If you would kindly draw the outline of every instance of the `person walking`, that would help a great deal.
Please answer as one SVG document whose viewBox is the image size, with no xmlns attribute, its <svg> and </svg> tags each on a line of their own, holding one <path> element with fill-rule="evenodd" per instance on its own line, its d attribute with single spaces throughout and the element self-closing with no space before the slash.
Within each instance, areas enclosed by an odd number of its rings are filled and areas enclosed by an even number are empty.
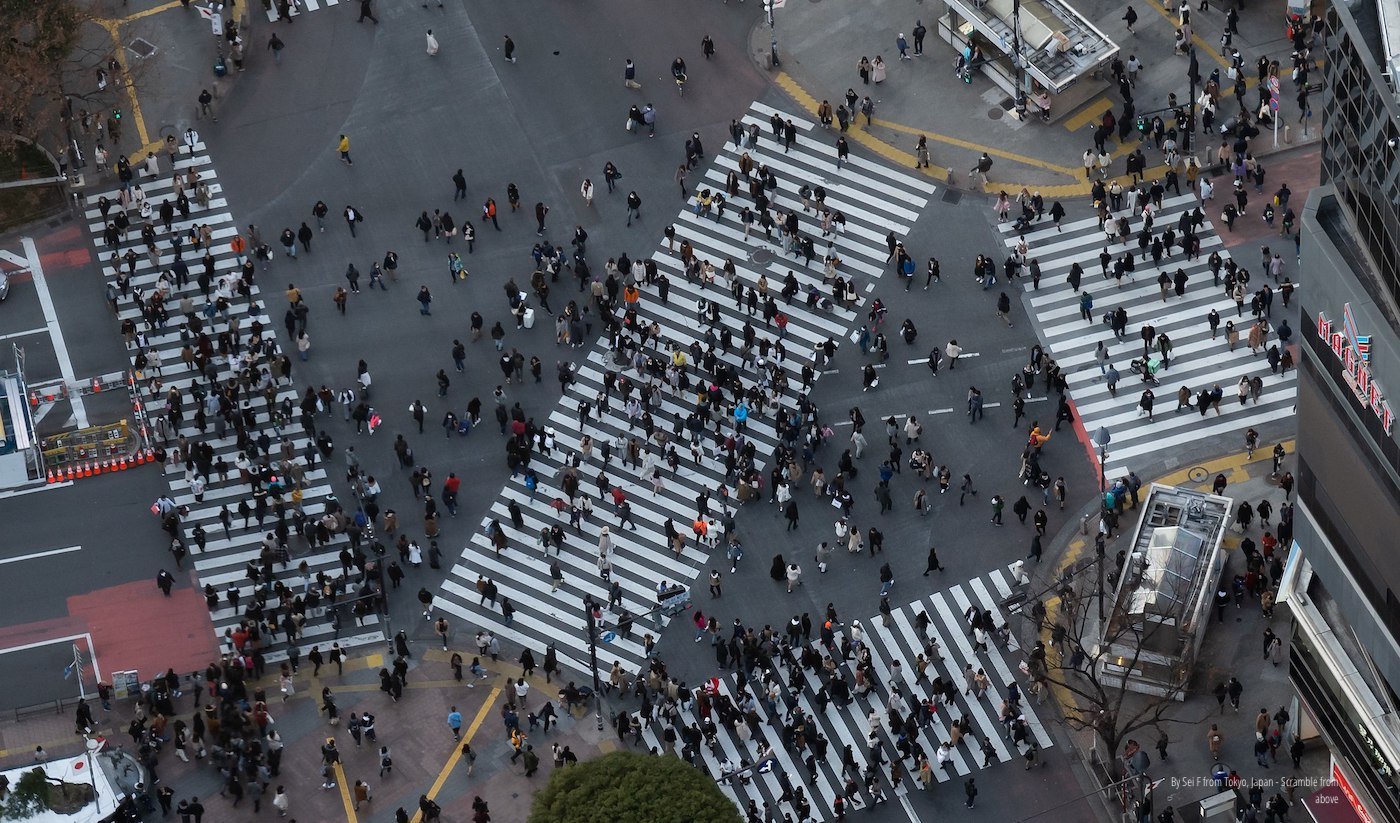
<svg viewBox="0 0 1400 823">
<path fill-rule="evenodd" d="M 513 64 L 517 62 L 516 58 L 514 55 L 515 49 L 515 45 L 512 39 L 509 35 L 504 35 L 503 49 L 502 50 L 504 59 Z"/>
<path fill-rule="evenodd" d="M 347 205 L 343 211 L 343 215 L 353 238 L 356 237 L 356 227 L 358 223 L 363 222 L 363 215 L 357 208 Z"/>
<path fill-rule="evenodd" d="M 787 592 L 792 593 L 795 587 L 801 586 L 801 569 L 799 565 L 795 563 L 789 563 L 786 569 Z"/>
<path fill-rule="evenodd" d="M 267 47 L 274 55 L 274 60 L 276 64 L 280 65 L 281 54 L 286 45 L 274 32 L 269 39 Z"/>
<path fill-rule="evenodd" d="M 929 548 L 926 570 L 923 572 L 923 576 L 929 576 L 931 571 L 945 571 L 945 567 L 941 566 L 937 553 L 936 547 Z"/>
<path fill-rule="evenodd" d="M 347 135 L 340 133 L 337 148 L 341 161 L 348 165 L 353 165 L 353 161 L 350 154 L 350 141 Z"/>
<path fill-rule="evenodd" d="M 279 785 L 276 790 L 272 802 L 273 807 L 277 810 L 279 817 L 286 817 L 290 806 L 290 800 L 284 786 Z"/>
<path fill-rule="evenodd" d="M 450 710 L 447 719 L 449 728 L 453 735 L 455 741 L 460 741 L 460 735 L 463 719 L 462 715 L 454 704 Z"/>
</svg>

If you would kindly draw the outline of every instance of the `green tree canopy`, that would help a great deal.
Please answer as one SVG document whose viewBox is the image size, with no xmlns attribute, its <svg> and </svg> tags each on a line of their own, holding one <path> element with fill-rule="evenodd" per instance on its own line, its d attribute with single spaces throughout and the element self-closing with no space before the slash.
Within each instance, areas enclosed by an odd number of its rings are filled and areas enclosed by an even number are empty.
<svg viewBox="0 0 1400 823">
<path fill-rule="evenodd" d="M 529 823 L 740 823 L 739 811 L 704 771 L 695 768 L 676 757 L 647 755 L 619 750 L 569 767 L 555 769 L 548 783 L 535 797 Z"/>
</svg>

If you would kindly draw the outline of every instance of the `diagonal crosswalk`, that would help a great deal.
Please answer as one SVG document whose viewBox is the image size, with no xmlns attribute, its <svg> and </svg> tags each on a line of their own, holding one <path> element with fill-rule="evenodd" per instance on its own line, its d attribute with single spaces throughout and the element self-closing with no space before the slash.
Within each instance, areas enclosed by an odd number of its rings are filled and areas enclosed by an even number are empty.
<svg viewBox="0 0 1400 823">
<path fill-rule="evenodd" d="M 1252 321 L 1247 295 L 1243 316 L 1237 316 L 1235 302 L 1225 292 L 1224 285 L 1214 286 L 1208 260 L 1213 251 L 1228 259 L 1230 255 L 1209 219 L 1197 232 L 1201 245 L 1199 258 L 1189 260 L 1179 247 L 1158 266 L 1138 255 L 1138 237 L 1144 218 L 1128 210 L 1130 231 L 1126 245 L 1121 238 L 1106 247 L 1115 258 L 1130 250 L 1136 256 L 1136 271 L 1118 288 L 1101 274 L 1100 255 L 1107 243 L 1095 217 L 1063 223 L 1058 233 L 1048 218 L 1034 224 L 1025 237 L 1029 258 L 1038 259 L 1043 274 L 1039 291 L 1024 276 L 1030 311 L 1037 319 L 1047 353 L 1063 368 L 1079 420 L 1091 435 L 1104 425 L 1113 435 L 1105 468 L 1111 477 L 1140 464 L 1145 456 L 1181 447 L 1216 435 L 1243 435 L 1245 429 L 1292 417 L 1296 395 L 1296 372 L 1272 373 L 1263 352 L 1280 341 L 1273 329 L 1257 356 L 1246 342 Z M 1158 334 L 1166 333 L 1173 343 L 1169 367 L 1158 373 L 1153 421 L 1138 408 L 1144 386 L 1129 368 L 1130 360 L 1143 357 L 1142 325 L 1151 324 Z M 1159 238 L 1166 229 L 1176 230 L 1182 213 L 1192 211 L 1198 202 L 1192 194 L 1165 197 L 1154 219 L 1153 232 Z M 1193 395 L 1218 384 L 1224 392 L 1222 403 L 1203 418 L 1194 408 L 1177 411 L 1177 391 L 1185 385 Z M 1111 361 L 1121 375 L 1116 398 L 1110 394 L 1096 361 L 1096 345 L 1101 341 L 1107 345 Z M 1173 276 L 1181 268 L 1188 278 L 1185 294 L 1178 297 L 1170 286 L 1164 302 L 1157 282 L 1161 271 Z M 1125 339 L 1117 340 L 1101 318 L 1121 305 L 1129 315 Z M 1263 379 L 1261 399 L 1241 405 L 1236 390 L 1241 377 Z M 1238 263 L 1252 273 L 1246 295 L 1261 288 L 1266 280 L 1279 290 L 1255 259 Z M 1080 294 L 1065 280 L 1074 262 L 1084 270 Z M 1240 341 L 1231 352 L 1225 338 L 1225 322 L 1235 321 Z M 1092 321 L 1080 316 L 1081 292 L 1093 294 Z M 1008 252 L 1014 250 L 1020 240 L 1008 222 L 1001 227 Z M 1214 341 L 1205 318 L 1212 308 L 1220 315 L 1220 328 Z M 1276 329 L 1281 315 L 1281 302 L 1276 296 L 1270 325 Z"/>
<path fill-rule="evenodd" d="M 168 430 L 167 446 L 176 447 L 181 440 L 206 443 L 229 468 L 223 477 L 212 471 L 198 500 L 182 463 L 165 466 L 171 500 L 190 511 L 181 519 L 181 530 L 200 584 L 212 586 L 220 596 L 210 615 L 219 638 L 242 622 L 257 623 L 248 611 L 258 589 L 248 572 L 250 564 L 261 566 L 264 536 L 275 528 L 279 498 L 284 506 L 282 516 L 293 522 L 295 503 L 290 495 L 268 494 L 265 520 L 245 519 L 237 513 L 239 503 L 252 497 L 252 488 L 236 466 L 241 453 L 256 446 L 258 434 L 267 434 L 274 452 L 267 460 L 279 474 L 292 466 L 302 474 L 301 510 L 312 523 L 325 514 L 334 495 L 326 465 L 318 459 L 310 466 L 303 452 L 310 438 L 295 414 L 279 425 L 273 425 L 269 408 L 287 401 L 294 407 L 302 400 L 293 383 L 277 380 L 269 392 L 246 388 L 239 394 L 255 421 L 245 448 L 232 426 L 219 438 L 210 410 L 204 432 L 196 425 L 197 402 L 190 391 L 197 382 L 206 392 L 211 380 L 181 357 L 187 341 L 196 349 L 205 334 L 211 347 L 208 368 L 220 384 L 235 382 L 243 361 L 220 351 L 226 334 L 242 335 L 240 353 L 246 353 L 253 324 L 258 322 L 269 352 L 277 352 L 278 323 L 271 322 L 263 295 L 255 282 L 244 297 L 237 290 L 240 263 L 228 244 L 239 233 L 237 223 L 222 192 L 219 175 L 202 142 L 180 153 L 175 163 L 190 202 L 188 216 L 176 213 L 168 232 L 157 214 L 162 201 L 176 202 L 175 183 L 166 159 L 161 157 L 162 177 L 137 176 L 136 182 L 154 208 L 152 218 L 157 256 L 153 261 L 141 236 L 142 219 L 134 202 L 128 212 L 133 225 L 125 240 L 107 246 L 99 197 L 114 201 L 109 218 L 121 210 L 119 189 L 89 195 L 83 216 L 109 283 L 115 284 L 128 250 L 135 253 L 130 289 L 150 296 L 163 272 L 169 272 L 177 257 L 170 239 L 207 225 L 211 240 L 205 249 L 186 241 L 180 255 L 191 271 L 187 285 L 169 284 L 167 322 L 148 322 L 134 299 L 118 298 L 118 322 L 131 320 L 148 338 L 147 352 L 158 354 L 161 366 L 150 368 L 142 385 L 151 420 L 167 417 L 167 395 L 173 388 L 182 392 L 183 425 Z M 262 617 L 279 622 L 293 610 L 293 598 L 305 596 L 320 572 L 331 578 L 341 578 L 340 552 L 349 543 L 343 532 L 314 548 L 292 528 L 287 561 L 274 563 L 274 580 L 262 580 L 268 594 Z M 374 614 L 357 621 L 348 608 L 332 609 L 324 599 L 316 608 L 306 604 L 299 643 L 304 652 L 319 644 L 326 651 L 334 641 L 346 649 L 385 639 Z M 203 313 L 207 301 L 199 285 L 205 250 L 211 254 L 209 296 L 229 299 L 229 314 Z M 201 326 L 198 331 L 178 307 L 188 297 Z M 208 534 L 203 552 L 194 543 L 196 525 Z M 227 534 L 218 515 L 225 505 L 233 515 Z M 237 609 L 226 598 L 230 585 L 241 595 Z M 286 656 L 280 645 L 265 657 L 273 663 Z M 200 205 L 196 186 L 208 186 L 207 206 Z M 270 366 L 267 354 L 253 361 L 259 369 Z M 336 593 L 339 599 L 355 596 L 354 586 Z M 129 348 L 133 363 L 138 350 Z M 263 240 L 275 246 L 275 236 Z M 331 621 L 339 615 L 339 629 Z"/>
<path fill-rule="evenodd" d="M 998 626 L 1012 617 L 1001 604 L 1015 591 L 1014 568 L 996 569 L 893 610 L 888 626 L 879 617 L 861 621 L 876 675 L 874 688 L 843 706 L 834 699 L 822 709 L 823 679 L 814 671 L 805 673 L 800 690 L 791 689 L 792 665 L 776 655 L 775 679 L 781 696 L 774 711 L 761 698 L 767 686 L 751 682 L 746 691 L 756 697 L 748 741 L 740 737 L 733 721 L 741 701 L 739 684 L 732 673 L 709 682 L 721 698 L 687 701 L 683 706 L 660 698 L 642 734 L 642 743 L 660 752 L 668 749 L 662 732 L 669 724 L 677 730 L 671 752 L 684 757 L 684 729 L 694 727 L 703 734 L 706 716 L 715 722 L 713 741 L 694 747 L 693 755 L 716 779 L 753 765 L 719 785 L 742 810 L 752 802 L 760 808 L 766 803 L 782 815 L 783 775 L 808 798 L 814 819 L 834 819 L 834 798 L 847 794 L 843 750 L 848 747 L 858 771 L 863 774 L 871 763 L 870 733 L 872 711 L 881 715 L 876 732 L 883 751 L 879 782 L 891 800 L 921 792 L 913 758 L 905 758 L 902 780 L 891 786 L 889 761 L 899 758 L 887 711 L 895 684 L 910 710 L 934 695 L 931 687 L 938 680 L 955 684 L 957 694 L 950 706 L 937 699 L 937 714 L 926 719 L 910 739 L 933 764 L 936 783 L 956 782 L 989 764 L 1019 760 L 1027 746 L 1014 742 L 1000 716 L 1010 683 L 1017 682 L 1028 738 L 1043 750 L 1053 742 L 1036 713 L 1037 698 L 1026 693 L 1027 679 L 1016 670 L 1023 654 L 1013 638 L 1004 646 L 993 641 L 986 652 L 974 651 L 966 614 L 973 605 L 990 612 Z M 954 747 L 948 768 L 938 768 L 936 753 L 941 742 L 951 742 L 951 726 L 966 717 L 972 730 Z M 964 693 L 964 670 L 968 666 L 985 673 L 990 686 L 983 695 Z M 918 678 L 913 664 L 917 655 L 928 652 L 932 640 L 942 657 L 929 667 L 926 681 Z M 793 725 L 798 709 L 809 722 L 802 750 L 783 728 Z M 861 791 L 847 798 L 847 811 L 869 802 L 860 773 L 853 776 Z M 855 683 L 852 658 L 841 662 L 837 673 L 849 685 Z M 835 657 L 855 624 L 838 632 Z M 771 746 L 771 768 L 761 766 L 760 751 Z M 802 641 L 821 654 L 828 653 L 819 639 Z M 920 632 L 919 613 L 928 615 L 927 628 Z"/>
<path fill-rule="evenodd" d="M 598 543 L 605 526 L 613 543 L 612 578 L 622 589 L 622 605 L 604 616 L 598 666 L 605 675 L 615 659 L 634 672 L 645 666 L 644 635 L 658 636 L 662 618 L 645 616 L 656 604 L 655 588 L 662 580 L 688 585 L 724 560 L 708 560 L 715 542 L 721 559 L 727 539 L 712 531 L 709 544 L 698 545 L 691 530 L 701 492 L 711 491 L 710 514 L 722 528 L 725 519 L 720 490 L 736 493 L 717 444 L 734 433 L 731 418 L 709 421 L 700 433 L 700 460 L 694 460 L 684 422 L 697 409 L 696 392 L 676 390 L 659 380 L 650 410 L 657 431 L 673 439 L 680 458 L 674 472 L 662 461 L 663 488 L 654 490 L 648 465 L 623 463 L 628 438 L 648 441 L 641 427 L 631 428 L 624 403 L 607 384 L 624 378 L 641 387 L 649 381 L 642 368 L 618 361 L 603 339 L 594 345 L 547 421 L 557 434 L 551 452 L 536 451 L 529 462 L 540 482 L 532 497 L 519 476 L 504 488 L 446 580 L 435 605 L 465 622 L 539 653 L 553 642 L 560 664 L 580 672 L 590 672 L 583 598 L 608 604 L 610 585 L 598 573 Z M 827 239 L 834 240 L 843 276 L 871 286 L 886 268 L 885 234 L 906 232 L 935 189 L 930 183 L 858 157 L 837 171 L 833 135 L 803 118 L 790 115 L 803 134 L 788 154 L 772 140 L 766 127 L 775 110 L 755 102 L 743 118 L 765 129 L 758 147 L 747 150 L 756 163 L 768 164 L 778 179 L 769 199 L 777 208 L 798 213 L 802 234 L 813 237 L 819 250 L 810 265 L 765 240 L 761 228 L 745 238 L 739 212 L 751 201 L 745 185 L 721 215 L 698 216 L 688 207 L 675 217 L 676 242 L 689 241 L 698 259 L 710 261 L 718 273 L 732 259 L 739 284 L 757 289 L 765 276 L 788 323 L 783 333 L 734 299 L 721 273 L 713 284 L 687 281 L 682 259 L 660 244 L 650 257 L 669 284 L 664 302 L 657 285 L 642 284 L 637 327 L 655 324 L 660 333 L 645 341 L 642 352 L 670 364 L 673 351 L 732 335 L 734 345 L 692 360 L 691 382 L 715 380 L 714 371 L 729 365 L 740 372 L 748 389 L 759 371 L 743 368 L 742 340 L 750 328 L 760 353 L 769 341 L 765 367 L 786 378 L 786 388 L 767 387 L 772 406 L 748 418 L 746 434 L 758 471 L 782 443 L 772 407 L 796 408 L 803 366 L 813 366 L 814 347 L 830 338 L 838 342 L 858 317 L 839 303 L 826 308 L 799 296 L 787 304 L 778 293 L 790 271 L 804 294 L 810 285 L 825 295 L 823 256 Z M 593 443 L 590 457 L 578 457 L 578 487 L 592 499 L 594 515 L 574 528 L 566 511 L 550 504 L 569 500 L 562 487 L 586 435 Z M 803 184 L 826 187 L 828 206 L 847 215 L 846 230 L 824 239 L 814 211 L 803 213 L 799 191 Z M 737 167 L 742 151 L 729 141 L 707 163 L 700 186 L 722 191 L 728 170 Z M 479 577 L 491 578 L 515 608 L 511 621 L 476 590 Z M 611 488 L 620 488 L 631 504 L 634 529 L 621 527 L 610 500 Z M 561 551 L 544 553 L 539 530 L 558 525 L 567 532 Z M 600 393 L 611 394 L 608 409 L 597 409 L 581 424 L 578 403 L 594 401 Z M 668 518 L 688 540 L 679 555 L 671 550 L 665 526 Z M 499 554 L 487 529 L 493 519 L 503 525 L 508 547 Z M 639 616 L 629 637 L 617 632 L 617 618 L 622 610 Z M 557 560 L 565 581 L 557 589 L 551 585 L 550 562 Z M 612 457 L 605 466 L 601 452 L 603 442 L 613 444 Z M 519 529 L 512 523 L 511 503 L 522 512 Z M 595 486 L 600 471 L 608 475 L 605 489 Z"/>
</svg>

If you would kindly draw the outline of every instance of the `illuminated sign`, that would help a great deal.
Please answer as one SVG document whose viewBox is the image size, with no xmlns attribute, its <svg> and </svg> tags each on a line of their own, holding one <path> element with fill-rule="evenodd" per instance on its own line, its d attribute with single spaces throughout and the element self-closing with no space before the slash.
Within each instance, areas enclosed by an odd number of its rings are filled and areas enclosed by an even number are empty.
<svg viewBox="0 0 1400 823">
<path fill-rule="evenodd" d="M 1374 379 L 1371 367 L 1371 337 L 1359 333 L 1349 302 L 1343 307 L 1343 324 L 1341 330 L 1336 330 L 1332 321 L 1322 312 L 1317 314 L 1316 330 L 1320 339 L 1330 347 L 1343 369 L 1343 379 L 1351 388 L 1358 402 L 1370 411 L 1380 422 L 1383 430 L 1388 436 L 1393 434 L 1394 414 L 1382 388 Z"/>
<path fill-rule="evenodd" d="M 1342 772 L 1338 764 L 1334 762 L 1332 766 L 1332 775 L 1338 786 L 1353 808 L 1362 823 L 1372 823 L 1373 819 L 1365 809 L 1356 793 Z"/>
</svg>

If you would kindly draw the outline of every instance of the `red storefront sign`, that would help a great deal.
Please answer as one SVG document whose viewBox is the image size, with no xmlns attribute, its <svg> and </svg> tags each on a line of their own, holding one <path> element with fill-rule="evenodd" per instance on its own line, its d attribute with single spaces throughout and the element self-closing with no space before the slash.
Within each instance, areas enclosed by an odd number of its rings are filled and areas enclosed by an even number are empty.
<svg viewBox="0 0 1400 823">
<path fill-rule="evenodd" d="M 1365 809 L 1356 793 L 1338 766 L 1334 761 L 1332 768 L 1332 776 L 1360 819 L 1365 823 L 1372 823 L 1373 819 Z"/>
<path fill-rule="evenodd" d="M 1349 303 L 1344 306 L 1345 323 L 1343 331 L 1335 329 L 1332 321 L 1322 312 L 1317 314 L 1316 329 L 1319 338 L 1329 346 L 1342 367 L 1342 379 L 1350 386 L 1358 402 L 1372 413 L 1380 422 L 1386 436 L 1393 435 L 1394 414 L 1382 388 L 1374 379 L 1370 363 L 1370 337 L 1357 334 Z"/>
</svg>

